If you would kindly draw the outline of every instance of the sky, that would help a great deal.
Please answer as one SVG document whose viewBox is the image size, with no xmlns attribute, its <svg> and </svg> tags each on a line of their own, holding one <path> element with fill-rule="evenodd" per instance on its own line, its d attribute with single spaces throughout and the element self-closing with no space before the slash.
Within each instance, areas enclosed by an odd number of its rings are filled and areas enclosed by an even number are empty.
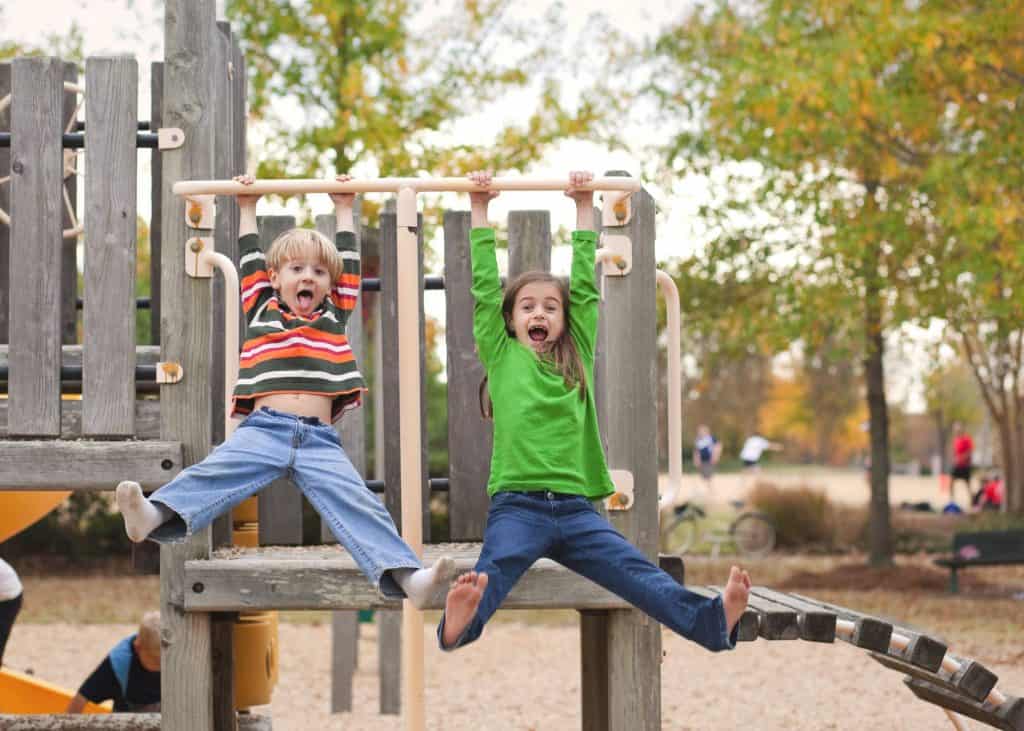
<svg viewBox="0 0 1024 731">
<path fill-rule="evenodd" d="M 86 55 L 125 53 L 135 56 L 139 63 L 140 85 L 140 110 L 148 110 L 149 63 L 163 59 L 163 3 L 156 0 L 23 0 L 4 0 L 0 37 L 37 43 L 50 34 L 66 35 L 74 18 L 84 33 Z M 651 181 L 643 182 L 658 204 L 656 256 L 659 261 L 693 251 L 705 231 L 696 214 L 700 205 L 709 200 L 709 191 L 699 180 L 686 179 L 667 191 Z M 693 0 L 629 0 L 570 0 L 564 38 L 575 39 L 593 13 L 600 13 L 621 32 L 640 40 L 679 18 Z M 638 175 L 650 162 L 631 152 L 609 150 L 589 142 L 565 141 L 555 147 L 525 174 L 541 177 L 563 177 L 572 169 L 589 169 L 598 174 L 611 169 L 622 169 Z M 457 128 L 466 141 L 485 144 L 494 131 L 510 121 L 521 121 L 536 105 L 527 92 L 511 95 L 479 115 L 460 122 Z M 553 228 L 572 228 L 575 217 L 572 202 L 557 193 L 506 193 L 491 203 L 491 220 L 502 221 L 510 209 L 550 209 Z M 897 334 L 893 340 L 907 350 L 893 367 L 919 373 L 923 355 L 919 345 L 935 338 L 916 331 Z M 901 377 L 890 368 L 896 390 L 914 411 L 922 407 L 920 391 L 912 376 Z M 144 150 L 139 157 L 140 180 L 139 203 L 140 215 L 149 216 L 148 186 L 149 152 Z M 518 0 L 516 13 L 530 17 L 541 15 L 553 5 L 548 0 Z M 568 272 L 570 251 L 554 251 L 551 268 L 560 273 Z M 259 210 L 261 214 L 294 212 L 281 205 L 262 200 Z M 631 131 L 640 142 L 656 139 L 657 128 Z M 315 214 L 331 212 L 325 195 L 322 201 L 310 201 Z M 562 88 L 571 95 L 576 81 L 567 68 Z M 448 6 L 447 0 L 427 0 L 425 12 Z M 438 308 L 427 298 L 428 312 L 443 320 L 443 301 Z M 258 149 L 250 149 L 250 164 L 254 164 L 260 153 Z M 218 18 L 223 18 L 223 0 L 218 0 Z M 454 206 L 468 208 L 468 200 Z"/>
</svg>

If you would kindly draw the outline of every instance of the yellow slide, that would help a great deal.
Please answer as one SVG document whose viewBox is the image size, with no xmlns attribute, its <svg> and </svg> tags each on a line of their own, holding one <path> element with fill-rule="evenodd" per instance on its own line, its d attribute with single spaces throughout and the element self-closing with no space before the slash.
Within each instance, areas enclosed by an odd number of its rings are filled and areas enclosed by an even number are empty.
<svg viewBox="0 0 1024 731">
<path fill-rule="evenodd" d="M 0 669 L 0 713 L 11 714 L 59 714 L 64 713 L 75 692 L 60 687 L 34 677 L 8 669 Z M 111 702 L 99 705 L 88 702 L 83 713 L 111 713 Z"/>
<path fill-rule="evenodd" d="M 44 517 L 70 495 L 70 491 L 13 491 L 11 492 L 0 492 L 0 544 Z"/>
</svg>

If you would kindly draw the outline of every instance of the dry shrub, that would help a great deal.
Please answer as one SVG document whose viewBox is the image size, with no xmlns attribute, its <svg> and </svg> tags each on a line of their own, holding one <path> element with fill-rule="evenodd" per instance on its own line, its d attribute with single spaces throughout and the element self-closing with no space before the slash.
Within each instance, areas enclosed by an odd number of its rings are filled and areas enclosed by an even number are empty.
<svg viewBox="0 0 1024 731">
<path fill-rule="evenodd" d="M 747 502 L 757 510 L 769 516 L 775 523 L 777 535 L 777 547 L 805 550 L 832 550 L 836 544 L 836 510 L 823 490 L 806 485 L 782 488 L 772 483 L 758 481 L 750 491 Z"/>
</svg>

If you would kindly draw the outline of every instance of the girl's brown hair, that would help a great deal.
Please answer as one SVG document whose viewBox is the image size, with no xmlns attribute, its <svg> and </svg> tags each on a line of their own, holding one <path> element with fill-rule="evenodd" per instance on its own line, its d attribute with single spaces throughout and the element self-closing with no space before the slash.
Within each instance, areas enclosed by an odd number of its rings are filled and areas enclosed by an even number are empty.
<svg viewBox="0 0 1024 731">
<path fill-rule="evenodd" d="M 562 301 L 564 324 L 562 333 L 547 352 L 541 354 L 541 358 L 551 363 L 563 377 L 565 384 L 568 388 L 578 387 L 581 402 L 586 399 L 587 387 L 586 371 L 576 346 L 570 334 L 569 321 L 569 286 L 564 280 L 542 271 L 528 271 L 519 275 L 507 285 L 502 303 L 502 311 L 506 326 L 506 332 L 510 337 L 515 338 L 515 334 L 512 324 L 512 315 L 517 295 L 524 286 L 534 283 L 549 283 L 557 287 Z M 487 376 L 480 383 L 479 394 L 481 413 L 486 418 L 493 418 L 493 408 L 486 390 Z"/>
</svg>

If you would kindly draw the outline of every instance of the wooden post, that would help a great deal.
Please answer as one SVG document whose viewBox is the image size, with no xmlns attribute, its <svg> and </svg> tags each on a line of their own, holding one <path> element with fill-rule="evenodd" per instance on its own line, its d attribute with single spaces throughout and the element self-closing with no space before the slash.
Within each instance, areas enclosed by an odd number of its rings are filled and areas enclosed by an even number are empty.
<svg viewBox="0 0 1024 731">
<path fill-rule="evenodd" d="M 633 472 L 635 495 L 633 508 L 609 515 L 615 527 L 656 563 L 658 534 L 656 386 L 657 380 L 656 305 L 654 201 L 649 194 L 644 191 L 632 195 L 633 218 L 626 227 L 606 229 L 606 233 L 624 233 L 632 241 L 633 267 L 629 276 L 607 278 L 599 329 L 599 356 L 602 360 L 597 388 L 604 396 L 599 403 L 599 419 L 607 449 L 608 467 Z M 582 698 L 584 710 L 590 705 L 606 710 L 607 718 L 595 718 L 595 728 L 622 729 L 660 729 L 660 682 L 661 640 L 659 624 L 637 610 L 611 610 L 603 620 L 593 617 L 583 618 L 581 635 L 584 676 Z M 594 676 L 604 668 L 608 671 L 604 678 Z"/>
<path fill-rule="evenodd" d="M 181 363 L 186 376 L 180 383 L 161 386 L 161 437 L 181 441 L 187 465 L 201 459 L 208 453 L 211 441 L 209 394 L 211 294 L 208 280 L 190 278 L 184 272 L 186 242 L 196 231 L 186 226 L 183 201 L 170 190 L 174 181 L 206 177 L 214 172 L 214 149 L 215 0 L 165 0 L 165 50 L 163 124 L 183 129 L 185 145 L 162 153 L 162 181 L 163 241 L 161 263 L 164 325 L 161 340 L 162 359 Z M 208 558 L 212 539 L 209 529 L 200 531 L 182 544 L 161 547 L 162 693 L 162 727 L 168 731 L 215 731 L 213 651 L 210 614 L 184 612 L 184 560 Z"/>
<path fill-rule="evenodd" d="M 135 280 L 137 237 L 137 153 L 136 149 L 138 82 L 138 67 L 134 57 L 90 57 L 86 64 L 86 87 L 92 91 L 86 98 L 87 134 L 90 164 L 87 170 L 87 195 L 83 222 L 85 229 L 83 340 L 83 414 L 82 431 L 85 436 L 128 438 L 134 436 L 136 311 L 135 304 Z"/>
<path fill-rule="evenodd" d="M 18 101 L 11 106 L 12 130 L 11 167 L 10 319 L 9 432 L 18 436 L 58 437 L 60 433 L 60 399 L 62 235 L 62 110 L 64 65 L 60 60 L 50 57 L 14 59 L 12 77 L 13 97 Z"/>
<path fill-rule="evenodd" d="M 302 492 L 287 478 L 281 478 L 274 481 L 260 492 L 258 501 L 259 519 L 259 540 L 261 545 L 302 545 Z M 261 246 L 265 252 L 276 237 L 295 226 L 294 216 L 260 216 L 259 221 L 259 232 Z"/>
<path fill-rule="evenodd" d="M 375 613 L 378 629 L 379 710 L 381 714 L 397 714 L 401 713 L 402 665 L 402 613 L 398 611 L 385 610 Z"/>
<path fill-rule="evenodd" d="M 444 215 L 447 376 L 449 467 L 449 485 L 448 504 L 450 539 L 454 541 L 482 541 L 489 503 L 486 487 L 489 475 L 494 423 L 482 417 L 479 406 L 479 394 L 484 372 L 475 350 L 472 325 L 473 303 L 471 291 L 471 260 L 469 247 L 470 213 L 446 211 Z"/>
<path fill-rule="evenodd" d="M 9 281 L 10 259 L 10 226 L 0 223 L 0 343 L 9 343 L 9 310 L 10 294 Z M 11 93 L 11 63 L 0 63 L 0 99 Z M 0 179 L 10 175 L 10 148 L 0 148 Z M 0 185 L 0 208 L 10 213 L 10 184 Z M 9 132 L 11 128 L 11 117 L 10 106 L 0 112 L 0 132 Z"/>
<path fill-rule="evenodd" d="M 551 249 L 550 214 L 549 210 L 521 210 L 510 211 L 508 219 L 509 254 L 508 281 L 524 272 L 533 270 L 550 271 Z M 517 242 L 516 247 L 512 247 L 512 241 Z"/>
</svg>

